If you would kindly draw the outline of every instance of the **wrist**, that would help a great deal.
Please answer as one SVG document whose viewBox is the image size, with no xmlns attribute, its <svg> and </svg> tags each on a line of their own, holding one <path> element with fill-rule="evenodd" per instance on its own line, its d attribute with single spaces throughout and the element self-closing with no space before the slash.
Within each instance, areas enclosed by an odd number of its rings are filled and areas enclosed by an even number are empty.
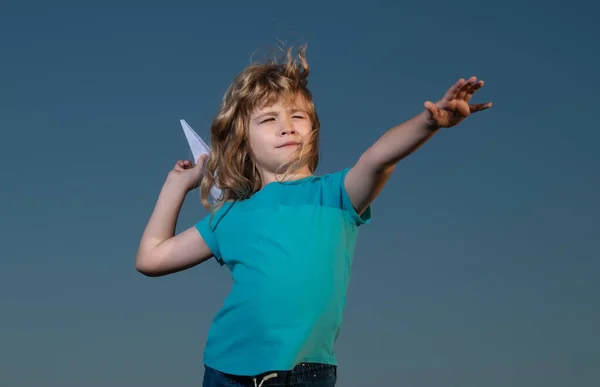
<svg viewBox="0 0 600 387">
<path fill-rule="evenodd" d="M 171 175 L 169 175 L 163 184 L 162 191 L 169 194 L 169 196 L 179 196 L 184 197 L 188 193 L 190 189 L 182 181 L 182 179 L 178 179 Z"/>
<path fill-rule="evenodd" d="M 434 132 L 440 129 L 441 127 L 433 118 L 429 112 L 428 110 L 424 110 L 424 111 L 420 113 L 419 118 L 422 124 L 422 125 L 427 131 Z"/>
</svg>

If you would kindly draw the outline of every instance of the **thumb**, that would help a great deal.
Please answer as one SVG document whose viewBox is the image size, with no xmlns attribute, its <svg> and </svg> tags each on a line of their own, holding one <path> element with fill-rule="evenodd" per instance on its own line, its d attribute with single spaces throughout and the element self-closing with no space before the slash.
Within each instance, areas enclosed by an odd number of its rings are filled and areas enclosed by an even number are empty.
<svg viewBox="0 0 600 387">
<path fill-rule="evenodd" d="M 204 154 L 198 158 L 198 159 L 196 163 L 191 170 L 191 176 L 193 176 L 194 183 L 193 184 L 191 188 L 192 189 L 199 187 L 205 171 L 205 166 L 208 155 Z"/>
<path fill-rule="evenodd" d="M 194 168 L 197 168 L 203 170 L 208 156 L 207 154 L 203 154 L 199 156 L 199 157 Z"/>
<path fill-rule="evenodd" d="M 424 106 L 427 110 L 430 116 L 430 118 L 437 118 L 438 116 L 438 110 L 437 106 L 433 103 L 429 101 L 424 102 Z"/>
</svg>

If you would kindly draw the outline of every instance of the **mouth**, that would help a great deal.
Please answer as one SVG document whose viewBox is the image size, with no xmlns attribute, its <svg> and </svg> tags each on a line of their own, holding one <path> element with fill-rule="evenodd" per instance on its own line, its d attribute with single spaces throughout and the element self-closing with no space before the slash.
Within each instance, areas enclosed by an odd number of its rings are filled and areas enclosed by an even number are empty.
<svg viewBox="0 0 600 387">
<path fill-rule="evenodd" d="M 297 146 L 301 144 L 297 142 L 295 142 L 289 141 L 291 142 L 287 142 L 277 147 L 277 148 L 281 148 L 288 147 Z"/>
</svg>

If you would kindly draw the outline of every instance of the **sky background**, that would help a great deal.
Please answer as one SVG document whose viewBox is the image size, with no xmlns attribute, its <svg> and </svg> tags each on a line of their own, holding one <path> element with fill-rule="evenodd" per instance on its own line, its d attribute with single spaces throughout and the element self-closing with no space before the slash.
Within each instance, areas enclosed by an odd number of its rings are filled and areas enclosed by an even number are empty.
<svg viewBox="0 0 600 387">
<path fill-rule="evenodd" d="M 600 209 L 600 165 L 597 148 L 600 138 L 597 120 L 600 55 L 597 49 L 597 6 L 590 1 L 551 2 L 411 1 L 280 2 L 120 1 L 0 1 L 0 242 L 0 384 L 4 387 L 201 386 L 203 373 L 202 354 L 209 326 L 231 286 L 229 271 L 212 260 L 190 270 L 160 278 L 146 278 L 134 270 L 138 243 L 166 175 L 177 160 L 190 156 L 178 119 L 185 119 L 205 139 L 222 95 L 234 76 L 253 59 L 262 59 L 280 40 L 292 45 L 307 42 L 311 74 L 309 82 L 322 123 L 320 175 L 351 166 L 365 149 L 388 129 L 422 111 L 424 100 L 438 100 L 458 78 L 476 75 L 487 83 L 472 101 L 493 103 L 495 107 L 472 117 L 458 127 L 442 131 L 416 153 L 403 160 L 373 207 L 373 223 L 360 229 L 343 328 L 337 344 L 340 387 L 388 385 L 424 387 L 442 386 L 589 387 L 600 385 Z M 177 228 L 181 231 L 206 215 L 195 190 L 187 197 Z"/>
</svg>

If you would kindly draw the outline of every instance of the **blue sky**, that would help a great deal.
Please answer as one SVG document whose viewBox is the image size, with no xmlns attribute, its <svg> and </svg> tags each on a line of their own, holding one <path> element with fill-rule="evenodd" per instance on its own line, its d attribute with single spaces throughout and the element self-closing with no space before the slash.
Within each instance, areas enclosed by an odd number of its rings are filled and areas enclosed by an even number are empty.
<svg viewBox="0 0 600 387">
<path fill-rule="evenodd" d="M 0 14 L 0 148 L 2 253 L 0 257 L 0 386 L 201 386 L 202 352 L 210 322 L 231 286 L 229 272 L 212 260 L 188 271 L 157 279 L 145 278 L 134 270 L 136 248 L 165 176 L 176 160 L 190 156 L 178 119 L 184 118 L 202 136 L 208 137 L 210 123 L 228 83 L 252 58 L 261 58 L 281 40 L 293 45 L 306 42 L 312 72 L 309 81 L 322 123 L 320 175 L 350 166 L 384 131 L 422 111 L 424 101 L 438 99 L 458 78 L 476 75 L 487 83 L 473 101 L 492 101 L 495 107 L 437 135 L 416 153 L 403 160 L 373 208 L 373 222 L 360 230 L 343 328 L 337 347 L 340 364 L 339 386 L 369 386 L 379 382 L 407 386 L 597 386 L 600 382 L 600 339 L 599 182 L 597 111 L 600 60 L 594 37 L 599 35 L 592 2 L 571 1 L 567 7 L 556 2 L 365 2 L 226 2 L 222 3 L 134 1 L 75 2 L 3 1 Z M 177 230 L 186 228 L 205 215 L 196 190 L 187 197 Z"/>
</svg>

